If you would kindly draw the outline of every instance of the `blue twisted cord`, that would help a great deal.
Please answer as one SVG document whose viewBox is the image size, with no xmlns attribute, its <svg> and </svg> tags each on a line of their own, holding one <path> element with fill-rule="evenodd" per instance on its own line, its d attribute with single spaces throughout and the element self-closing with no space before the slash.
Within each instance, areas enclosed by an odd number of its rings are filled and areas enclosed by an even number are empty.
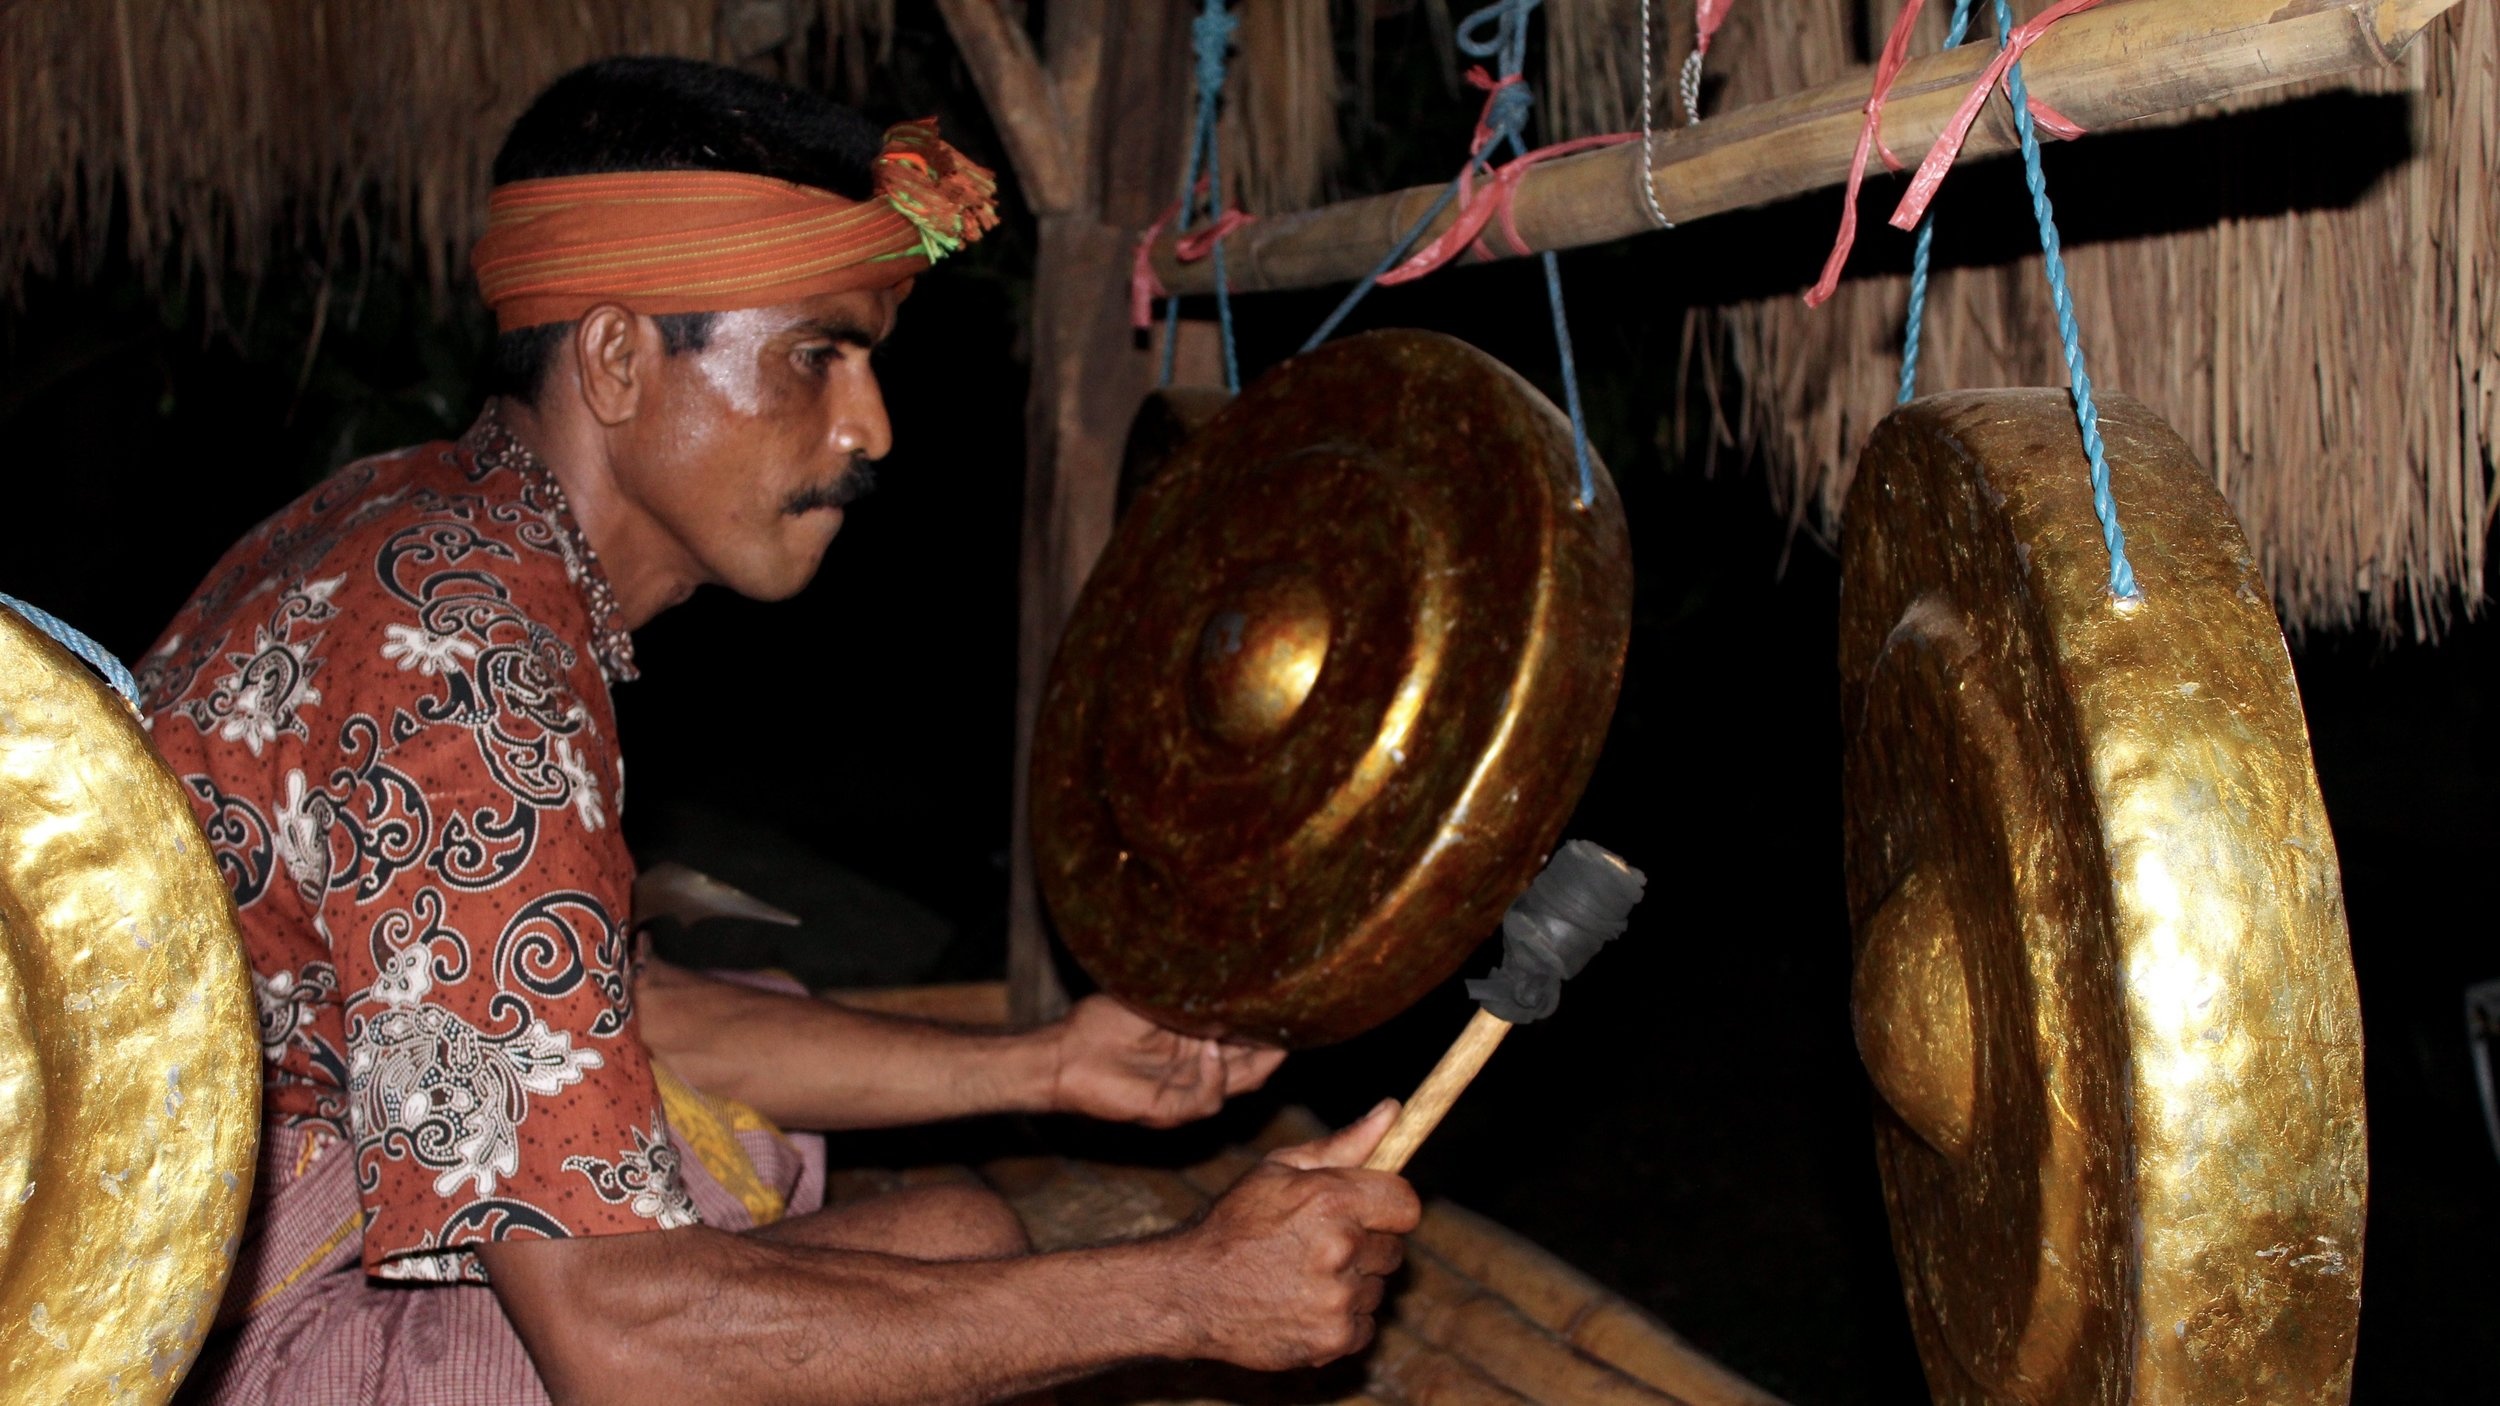
<svg viewBox="0 0 2500 1406">
<path fill-rule="evenodd" d="M 138 706 L 138 685 L 132 673 L 120 660 L 89 637 L 48 612 L 1 592 L 0 606 L 14 611 L 41 632 L 72 652 L 102 676 L 124 700 L 134 708 Z"/>
<path fill-rule="evenodd" d="M 1499 90 L 1490 101 L 1484 123 L 1488 137 L 1462 172 L 1443 188 L 1441 193 L 1376 266 L 1359 281 L 1300 348 L 1306 353 L 1326 341 L 1386 274 L 1398 266 L 1418 240 L 1456 199 L 1464 183 L 1487 172 L 1497 148 L 1507 139 L 1515 150 L 1522 149 L 1518 134 L 1532 112 L 1533 98 L 1524 82 Z M 1498 44 L 1476 45 L 1466 37 L 1469 30 L 1504 6 L 1498 5 L 1471 15 L 1459 28 L 1458 46 L 1475 57 L 1497 56 Z M 1526 0 L 1530 9 L 1540 0 Z"/>
<path fill-rule="evenodd" d="M 1932 202 L 1918 229 L 1911 275 L 1903 359 L 1897 403 L 1905 404 L 1915 397 L 1923 328 L 1924 308 L 1928 294 L 1936 213 Z M 1957 0 L 1943 47 L 1951 49 L 1964 43 L 1972 17 L 1972 0 Z"/>
<path fill-rule="evenodd" d="M 1218 127 L 1221 97 L 1225 85 L 1228 54 L 1239 20 L 1225 9 L 1225 0 L 1206 0 L 1201 13 L 1191 24 L 1197 104 L 1192 148 L 1182 181 L 1176 238 L 1189 229 L 1198 206 L 1197 189 L 1202 168 L 1209 188 L 1206 206 L 1210 221 L 1221 219 L 1222 197 Z M 1211 261 L 1227 390 L 1238 393 L 1240 381 L 1222 239 L 1213 241 Z M 1176 295 L 1167 299 L 1160 384 L 1170 386 L 1175 373 L 1180 298 Z"/>
<path fill-rule="evenodd" d="M 2093 504 L 2111 560 L 2109 585 L 2113 596 L 2122 601 L 2136 600 L 2140 594 L 2125 548 L 2125 539 L 2110 486 L 2110 474 L 2053 211 L 2047 189 L 2039 142 L 2019 61 L 2008 69 L 2007 86 L 2024 160 L 2026 179 L 2040 228 L 2045 267 L 2056 312 L 2082 439 L 2089 464 Z M 2015 26 L 2009 0 L 1995 0 L 2000 46 L 2008 42 Z"/>
<path fill-rule="evenodd" d="M 1347 295 L 1302 345 L 1305 353 L 1325 342 L 1385 275 L 1403 260 L 1411 248 L 1455 200 L 1463 182 L 1485 173 L 1498 149 L 1506 144 L 1514 157 L 1527 154 L 1523 133 L 1533 111 L 1533 92 L 1525 82 L 1510 82 L 1493 93 L 1483 122 L 1487 137 L 1468 163 L 1386 255 Z M 1542 0 L 1498 0 L 1468 15 L 1456 28 L 1456 45 L 1469 56 L 1492 61 L 1503 80 L 1516 79 L 1524 66 L 1530 17 Z M 1585 509 L 1595 498 L 1594 469 L 1556 254 L 1547 250 L 1541 256 L 1571 426 L 1578 477 L 1577 505 Z"/>
</svg>

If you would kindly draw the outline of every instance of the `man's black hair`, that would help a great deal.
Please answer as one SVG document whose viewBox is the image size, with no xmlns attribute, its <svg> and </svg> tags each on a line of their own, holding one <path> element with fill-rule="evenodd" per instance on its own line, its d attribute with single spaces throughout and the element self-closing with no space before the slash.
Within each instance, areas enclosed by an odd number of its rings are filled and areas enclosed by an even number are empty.
<svg viewBox="0 0 2500 1406">
<path fill-rule="evenodd" d="M 679 58 L 631 57 L 594 61 L 555 80 L 516 121 L 492 165 L 493 183 L 625 171 L 710 170 L 759 175 L 826 190 L 854 200 L 869 199 L 883 134 L 862 115 L 821 95 L 722 66 Z M 533 404 L 573 323 L 549 323 L 502 333 L 494 345 L 485 379 L 487 392 Z M 668 353 L 700 350 L 708 343 L 711 313 L 657 316 Z"/>
</svg>

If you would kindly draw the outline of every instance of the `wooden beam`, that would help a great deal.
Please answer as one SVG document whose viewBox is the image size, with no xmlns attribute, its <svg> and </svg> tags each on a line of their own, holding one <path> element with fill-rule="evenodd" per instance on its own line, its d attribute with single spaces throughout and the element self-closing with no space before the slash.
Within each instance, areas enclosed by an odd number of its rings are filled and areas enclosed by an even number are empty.
<svg viewBox="0 0 2500 1406">
<path fill-rule="evenodd" d="M 1075 209 L 1082 197 L 1081 176 L 1057 90 L 1021 23 L 996 0 L 938 0 L 938 7 L 993 120 L 1029 204 L 1037 214 L 1060 214 Z"/>
<path fill-rule="evenodd" d="M 2055 25 L 2027 54 L 2023 68 L 2032 94 L 2091 131 L 2280 86 L 2385 65 L 2435 18 L 2463 0 L 2117 0 Z M 1683 223 L 1840 184 L 1847 175 L 1872 81 L 1870 69 L 1839 81 L 1661 134 L 1655 140 L 1654 191 L 1669 221 Z M 1235 291 L 1308 287 L 1353 280 L 1365 274 L 1442 192 L 1431 185 L 1257 221 L 1225 241 L 1228 280 Z M 1628 237 L 1657 227 L 1640 194 L 1641 153 L 1636 142 L 1554 161 L 1528 172 L 1514 197 L 1516 225 L 1531 252 L 1583 246 Z M 1975 43 L 1915 61 L 1904 69 L 1883 108 L 1884 143 L 1909 162 L 1926 152 L 1993 55 L 1993 44 Z M 2012 150 L 2018 143 L 2008 106 L 2000 99 L 1984 108 L 1964 147 L 1965 160 Z M 1168 239 L 1155 251 L 1157 273 L 1176 293 L 1210 292 L 1213 272 L 1207 263 L 1179 264 Z M 1454 211 L 1438 220 L 1427 238 L 1452 222 Z M 1496 235 L 1497 257 L 1512 252 Z"/>
</svg>

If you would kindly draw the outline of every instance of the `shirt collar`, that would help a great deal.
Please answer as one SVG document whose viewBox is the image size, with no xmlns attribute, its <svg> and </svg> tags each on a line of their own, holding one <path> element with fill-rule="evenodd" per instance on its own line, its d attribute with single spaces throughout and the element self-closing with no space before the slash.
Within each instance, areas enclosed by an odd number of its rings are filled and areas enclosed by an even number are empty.
<svg viewBox="0 0 2500 1406">
<path fill-rule="evenodd" d="M 523 500 L 553 524 L 569 577 L 581 593 L 592 627 L 591 651 L 606 682 L 612 686 L 638 678 L 631 636 L 625 625 L 610 580 L 580 526 L 554 473 L 503 423 L 496 400 L 490 399 L 459 445 L 483 472 L 510 469 L 521 483 Z"/>
</svg>

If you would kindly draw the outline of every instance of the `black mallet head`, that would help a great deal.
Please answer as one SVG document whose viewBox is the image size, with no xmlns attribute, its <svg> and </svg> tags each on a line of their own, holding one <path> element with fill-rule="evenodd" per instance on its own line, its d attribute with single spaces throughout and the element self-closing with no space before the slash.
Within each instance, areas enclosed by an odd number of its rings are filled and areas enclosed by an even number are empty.
<svg viewBox="0 0 2500 1406">
<path fill-rule="evenodd" d="M 1572 840 L 1560 848 L 1502 919 L 1504 961 L 1486 978 L 1467 982 L 1468 994 L 1493 1016 L 1518 1025 L 1551 1015 L 1558 1005 L 1562 983 L 1582 970 L 1596 951 L 1627 928 L 1629 913 L 1642 896 L 1646 876 L 1606 849 L 1584 840 Z"/>
</svg>

